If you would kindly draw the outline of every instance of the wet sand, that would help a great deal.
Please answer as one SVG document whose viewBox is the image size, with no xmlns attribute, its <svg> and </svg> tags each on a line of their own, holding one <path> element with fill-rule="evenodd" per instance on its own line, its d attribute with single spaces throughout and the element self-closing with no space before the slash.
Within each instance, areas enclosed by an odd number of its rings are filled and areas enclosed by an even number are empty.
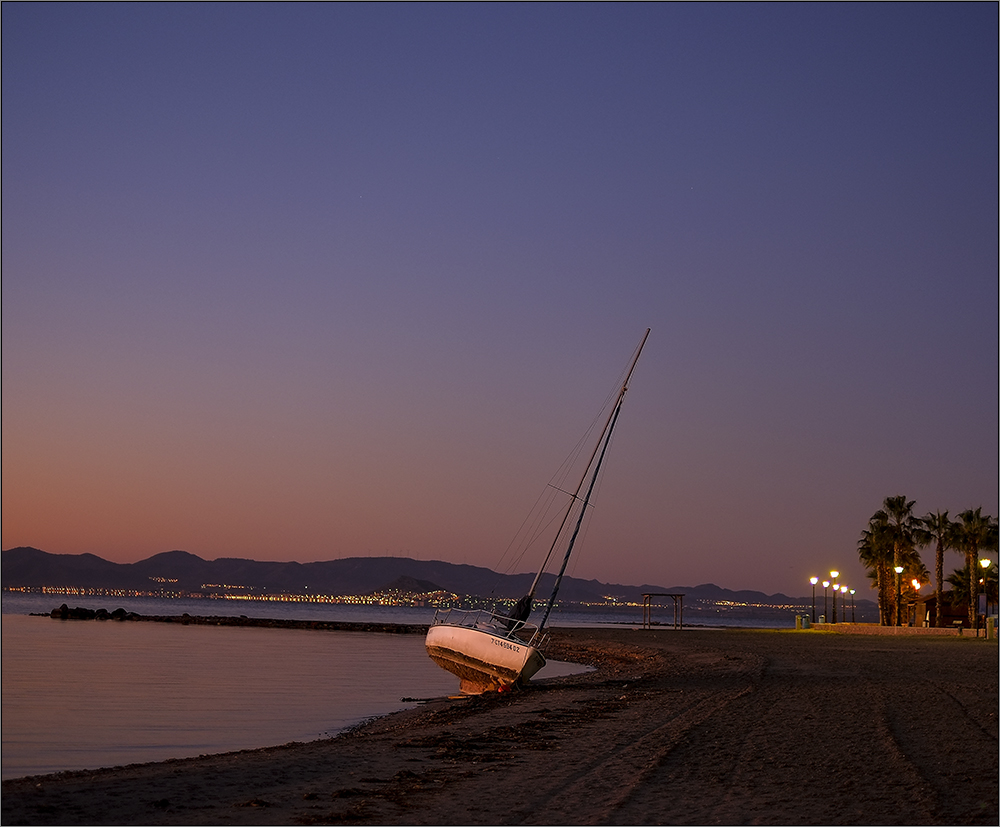
<svg viewBox="0 0 1000 827">
<path fill-rule="evenodd" d="M 998 651 L 996 643 L 968 637 L 876 637 L 788 631 L 718 630 L 574 630 L 554 631 L 548 656 L 598 666 L 595 672 L 540 682 L 519 693 L 435 701 L 377 720 L 334 739 L 152 764 L 3 781 L 2 824 L 996 824 L 998 820 Z"/>
</svg>

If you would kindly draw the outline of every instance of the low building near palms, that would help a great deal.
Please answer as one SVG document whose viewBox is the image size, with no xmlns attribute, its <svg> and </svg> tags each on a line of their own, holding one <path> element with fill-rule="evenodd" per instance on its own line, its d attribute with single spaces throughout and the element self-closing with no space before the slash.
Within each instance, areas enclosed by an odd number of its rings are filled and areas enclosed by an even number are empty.
<svg viewBox="0 0 1000 827">
<path fill-rule="evenodd" d="M 935 627 L 936 623 L 936 612 L 937 600 L 935 595 L 932 593 L 927 595 L 922 595 L 909 604 L 909 621 L 907 625 L 927 627 Z M 965 627 L 969 627 L 968 607 L 964 604 L 958 605 L 953 605 L 950 599 L 952 591 L 942 592 L 943 616 L 942 626 L 948 628 L 960 624 Z"/>
</svg>

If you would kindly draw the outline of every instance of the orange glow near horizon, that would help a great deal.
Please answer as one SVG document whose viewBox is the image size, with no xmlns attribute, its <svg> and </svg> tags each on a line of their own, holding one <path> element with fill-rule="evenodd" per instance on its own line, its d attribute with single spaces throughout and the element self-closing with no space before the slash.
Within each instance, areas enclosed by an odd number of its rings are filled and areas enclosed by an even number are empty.
<svg viewBox="0 0 1000 827">
<path fill-rule="evenodd" d="M 992 4 L 773 4 L 765 14 L 751 4 L 398 4 L 193 4 L 9 3 L 3 4 L 2 545 L 132 562 L 163 552 L 297 562 L 391 555 L 533 573 L 545 555 L 504 556 L 523 521 L 622 379 L 641 335 L 650 327 L 569 575 L 666 591 L 708 584 L 801 598 L 808 573 L 838 559 L 831 581 L 868 583 L 857 540 L 886 497 L 906 493 L 916 512 L 998 511 L 998 302 L 995 175 L 996 159 L 996 7 Z"/>
</svg>

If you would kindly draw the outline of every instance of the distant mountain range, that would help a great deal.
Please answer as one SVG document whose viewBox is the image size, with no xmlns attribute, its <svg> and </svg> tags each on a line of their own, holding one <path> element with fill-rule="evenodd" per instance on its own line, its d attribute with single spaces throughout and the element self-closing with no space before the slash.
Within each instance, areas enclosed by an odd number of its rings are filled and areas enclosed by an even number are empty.
<svg viewBox="0 0 1000 827">
<path fill-rule="evenodd" d="M 483 567 L 437 561 L 424 561 L 401 557 L 356 557 L 310 563 L 260 561 L 237 558 L 220 558 L 209 561 L 184 551 L 167 551 L 134 563 L 113 563 L 92 554 L 51 554 L 28 546 L 0 552 L 0 577 L 4 588 L 53 587 L 180 591 L 189 592 L 223 591 L 225 587 L 252 587 L 255 593 L 362 595 L 393 589 L 420 592 L 442 590 L 462 595 L 515 599 L 526 593 L 532 582 L 533 574 L 502 575 Z M 790 598 L 783 594 L 768 595 L 752 590 L 733 591 L 710 584 L 695 586 L 624 585 L 564 577 L 559 595 L 562 600 L 576 603 L 601 602 L 610 596 L 620 601 L 641 602 L 643 593 L 658 592 L 685 593 L 685 603 L 696 600 L 726 601 L 767 604 L 803 604 L 807 598 Z M 553 575 L 543 576 L 538 593 L 546 596 L 552 588 Z"/>
</svg>

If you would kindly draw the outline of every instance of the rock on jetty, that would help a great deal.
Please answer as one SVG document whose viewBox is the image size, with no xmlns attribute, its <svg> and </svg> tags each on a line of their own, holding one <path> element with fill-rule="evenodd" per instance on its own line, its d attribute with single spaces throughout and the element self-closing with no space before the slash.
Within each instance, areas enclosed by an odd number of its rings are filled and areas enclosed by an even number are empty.
<svg viewBox="0 0 1000 827">
<path fill-rule="evenodd" d="M 290 629 L 307 629 L 333 631 L 355 631 L 400 634 L 426 634 L 428 626 L 408 624 L 258 618 L 244 616 L 193 616 L 187 613 L 180 615 L 143 615 L 120 608 L 110 612 L 103 608 L 97 610 L 82 607 L 70 608 L 65 603 L 50 612 L 49 617 L 62 620 L 103 620 L 178 623 L 185 625 L 237 626 Z"/>
<path fill-rule="evenodd" d="M 119 621 L 140 619 L 140 616 L 133 612 L 127 612 L 123 607 L 109 613 L 106 609 L 102 608 L 95 610 L 82 607 L 70 608 L 65 603 L 49 612 L 49 616 L 55 619 L 70 620 L 115 620 Z"/>
</svg>

